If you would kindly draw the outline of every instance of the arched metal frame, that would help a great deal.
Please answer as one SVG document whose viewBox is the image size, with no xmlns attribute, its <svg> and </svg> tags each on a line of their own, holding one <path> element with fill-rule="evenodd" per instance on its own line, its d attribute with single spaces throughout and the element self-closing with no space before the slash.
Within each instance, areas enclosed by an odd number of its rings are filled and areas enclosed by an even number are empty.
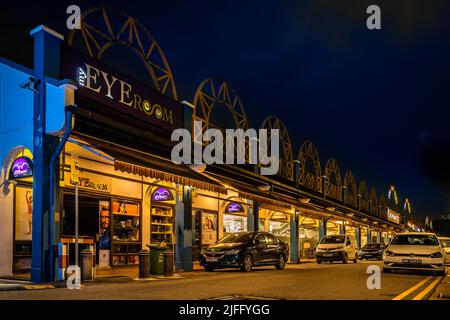
<svg viewBox="0 0 450 320">
<path fill-rule="evenodd" d="M 285 126 L 278 117 L 272 116 L 268 116 L 263 122 L 261 128 L 266 129 L 279 129 L 279 136 L 283 153 L 280 156 L 279 163 L 280 161 L 279 174 L 293 181 L 294 172 L 293 167 L 293 158 L 291 141 L 287 130 Z M 270 146 L 270 137 L 267 142 Z"/>
<path fill-rule="evenodd" d="M 368 212 L 369 210 L 369 195 L 367 185 L 365 181 L 366 180 L 361 180 L 359 186 L 358 192 L 360 195 L 360 209 L 365 211 Z"/>
<path fill-rule="evenodd" d="M 387 219 L 387 203 L 386 196 L 383 194 L 382 193 L 379 197 L 379 203 L 378 201 L 379 209 L 379 217 L 383 219 Z"/>
<path fill-rule="evenodd" d="M 202 130 L 203 132 L 209 128 L 226 129 L 221 127 L 217 124 L 211 123 L 210 119 L 213 110 L 216 105 L 221 104 L 225 105 L 230 113 L 235 123 L 235 128 L 239 128 L 245 130 L 248 128 L 248 120 L 242 103 L 239 97 L 236 93 L 234 89 L 230 87 L 226 81 L 215 78 L 208 78 L 199 85 L 195 93 L 194 100 L 194 115 L 193 117 L 194 121 L 202 121 Z"/>
<path fill-rule="evenodd" d="M 80 31 L 83 39 L 84 46 L 90 57 L 100 60 L 105 52 L 114 45 L 121 45 L 129 48 L 140 58 L 150 75 L 156 90 L 177 100 L 177 93 L 174 78 L 169 64 L 160 46 L 147 29 L 138 21 L 124 12 L 102 6 L 91 8 L 83 12 L 81 16 L 81 27 Z M 77 32 L 75 28 L 68 33 L 68 43 L 71 47 Z M 110 21 L 120 21 L 120 28 L 116 28 Z"/>
<path fill-rule="evenodd" d="M 370 214 L 375 216 L 379 216 L 378 199 L 376 188 L 372 187 L 370 193 Z"/>
<path fill-rule="evenodd" d="M 321 167 L 319 155 L 317 150 L 311 141 L 305 141 L 302 145 L 300 149 L 298 157 L 299 165 L 299 176 L 297 177 L 299 184 L 318 192 L 322 192 L 322 188 Z M 314 173 L 307 170 L 307 164 L 308 160 L 312 161 L 314 169 Z"/>
<path fill-rule="evenodd" d="M 335 158 L 329 158 L 326 164 L 325 171 L 325 175 L 327 178 L 325 185 L 325 195 L 334 199 L 341 200 L 342 195 L 341 188 L 341 183 L 342 183 L 339 166 Z M 335 181 L 332 180 L 333 176 Z"/>
<path fill-rule="evenodd" d="M 345 203 L 350 205 L 354 207 L 357 207 L 357 197 L 358 191 L 355 178 L 352 172 L 353 171 L 347 170 L 344 178 L 343 185 L 344 186 L 346 187 L 343 194 L 344 196 L 343 200 Z"/>
</svg>

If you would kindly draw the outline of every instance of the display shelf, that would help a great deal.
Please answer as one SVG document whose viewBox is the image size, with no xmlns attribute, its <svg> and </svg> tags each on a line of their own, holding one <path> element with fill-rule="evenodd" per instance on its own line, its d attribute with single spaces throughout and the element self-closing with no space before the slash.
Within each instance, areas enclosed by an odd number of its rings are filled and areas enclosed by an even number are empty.
<svg viewBox="0 0 450 320">
<path fill-rule="evenodd" d="M 174 210 L 172 206 L 166 204 L 162 205 L 156 204 L 152 204 L 150 226 L 151 224 L 150 233 L 150 242 L 155 245 L 161 244 L 163 242 L 172 246 L 174 242 Z"/>
</svg>

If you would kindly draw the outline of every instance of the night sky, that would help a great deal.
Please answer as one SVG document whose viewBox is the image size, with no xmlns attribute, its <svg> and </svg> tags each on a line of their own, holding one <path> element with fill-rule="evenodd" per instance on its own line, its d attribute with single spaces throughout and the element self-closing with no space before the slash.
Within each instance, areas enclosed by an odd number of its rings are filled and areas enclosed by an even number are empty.
<svg viewBox="0 0 450 320">
<path fill-rule="evenodd" d="M 192 100 L 196 87 L 208 76 L 218 76 L 227 80 L 240 96 L 248 116 L 251 127 L 258 128 L 266 116 L 278 115 L 288 128 L 296 157 L 301 143 L 306 139 L 313 141 L 318 149 L 323 168 L 329 157 L 334 156 L 339 162 L 342 178 L 346 169 L 351 169 L 358 180 L 365 179 L 370 187 L 375 186 L 379 194 L 387 191 L 390 184 L 394 184 L 401 198 L 409 196 L 415 215 L 438 217 L 443 212 L 450 211 L 450 107 L 450 4 L 449 0 L 419 1 L 408 0 L 370 1 L 319 0 L 305 1 L 164 1 L 111 1 L 107 3 L 134 16 L 149 29 L 164 51 L 173 71 L 180 100 Z M 32 67 L 32 42 L 28 31 L 40 24 L 44 24 L 67 36 L 65 7 L 76 3 L 83 9 L 106 2 L 88 1 L 53 2 L 9 1 L 14 4 L 3 3 L 0 11 L 1 25 L 0 56 Z M 366 7 L 371 4 L 380 5 L 382 13 L 382 30 L 369 31 L 366 27 Z M 120 56 L 130 70 L 142 70 L 142 66 L 137 67 L 134 54 L 119 50 L 109 58 Z"/>
</svg>

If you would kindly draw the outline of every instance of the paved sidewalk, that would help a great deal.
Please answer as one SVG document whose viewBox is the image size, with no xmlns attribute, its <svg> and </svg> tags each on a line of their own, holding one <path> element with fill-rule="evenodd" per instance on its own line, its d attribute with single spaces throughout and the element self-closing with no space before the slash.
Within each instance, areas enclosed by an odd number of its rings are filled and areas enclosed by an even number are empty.
<svg viewBox="0 0 450 320">
<path fill-rule="evenodd" d="M 446 300 L 450 299 L 450 272 L 448 268 L 447 271 L 446 277 L 444 277 L 430 298 L 430 300 Z"/>
</svg>

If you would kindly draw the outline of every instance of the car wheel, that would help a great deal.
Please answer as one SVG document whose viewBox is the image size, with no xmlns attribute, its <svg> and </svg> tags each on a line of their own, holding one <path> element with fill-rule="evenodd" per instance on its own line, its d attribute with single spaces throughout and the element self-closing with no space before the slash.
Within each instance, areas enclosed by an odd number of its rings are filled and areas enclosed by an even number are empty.
<svg viewBox="0 0 450 320">
<path fill-rule="evenodd" d="M 383 268 L 383 272 L 386 273 L 391 273 L 392 271 L 392 270 L 387 268 Z"/>
<path fill-rule="evenodd" d="M 275 264 L 277 270 L 282 270 L 286 267 L 285 266 L 286 261 L 284 255 L 281 254 L 278 259 L 276 266 Z"/>
<path fill-rule="evenodd" d="M 241 268 L 241 271 L 248 272 L 250 272 L 253 266 L 253 259 L 251 255 L 248 254 L 244 256 Z"/>
<path fill-rule="evenodd" d="M 317 264 L 321 264 L 323 262 L 320 260 L 316 260 Z"/>
<path fill-rule="evenodd" d="M 346 264 L 348 259 L 348 256 L 346 252 L 344 255 L 344 257 L 342 261 L 345 265 Z"/>
<path fill-rule="evenodd" d="M 207 272 L 211 272 L 215 270 L 215 268 L 210 266 L 204 266 L 204 267 Z"/>
</svg>

